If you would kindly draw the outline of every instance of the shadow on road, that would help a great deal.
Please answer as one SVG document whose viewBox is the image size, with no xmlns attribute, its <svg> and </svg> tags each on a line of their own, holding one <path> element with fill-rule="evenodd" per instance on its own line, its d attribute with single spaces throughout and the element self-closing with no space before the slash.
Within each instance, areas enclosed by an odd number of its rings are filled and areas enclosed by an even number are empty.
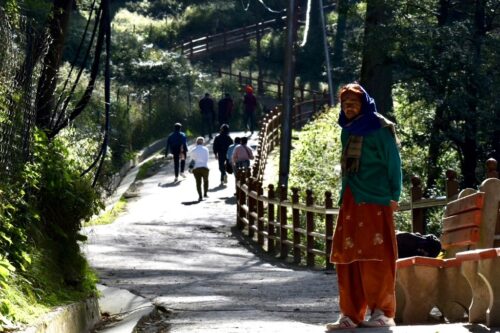
<svg viewBox="0 0 500 333">
<path fill-rule="evenodd" d="M 187 206 L 197 204 L 203 201 L 195 200 L 197 201 L 192 201 L 182 202 L 182 204 Z"/>
</svg>

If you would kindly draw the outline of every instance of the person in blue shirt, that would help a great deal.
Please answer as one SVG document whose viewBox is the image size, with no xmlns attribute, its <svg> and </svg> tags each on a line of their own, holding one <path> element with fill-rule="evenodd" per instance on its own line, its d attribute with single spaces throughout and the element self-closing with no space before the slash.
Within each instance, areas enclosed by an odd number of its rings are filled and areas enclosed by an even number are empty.
<svg viewBox="0 0 500 333">
<path fill-rule="evenodd" d="M 169 153 L 173 156 L 174 166 L 175 180 L 173 181 L 178 181 L 179 169 L 182 177 L 185 177 L 184 173 L 186 156 L 187 150 L 187 139 L 185 133 L 181 131 L 182 125 L 179 123 L 175 123 L 174 127 L 174 131 L 168 136 L 165 155 L 168 157 Z"/>
</svg>

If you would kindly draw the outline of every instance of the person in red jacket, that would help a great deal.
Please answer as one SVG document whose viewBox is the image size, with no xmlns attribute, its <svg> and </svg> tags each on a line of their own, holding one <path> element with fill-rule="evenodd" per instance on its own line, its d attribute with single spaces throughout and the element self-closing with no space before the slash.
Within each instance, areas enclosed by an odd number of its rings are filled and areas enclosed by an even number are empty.
<svg viewBox="0 0 500 333">
<path fill-rule="evenodd" d="M 253 93 L 253 89 L 251 85 L 247 85 L 245 89 L 245 93 L 243 101 L 244 107 L 244 115 L 243 119 L 246 130 L 250 130 L 252 135 L 255 129 L 256 121 L 256 114 L 257 100 Z"/>
</svg>

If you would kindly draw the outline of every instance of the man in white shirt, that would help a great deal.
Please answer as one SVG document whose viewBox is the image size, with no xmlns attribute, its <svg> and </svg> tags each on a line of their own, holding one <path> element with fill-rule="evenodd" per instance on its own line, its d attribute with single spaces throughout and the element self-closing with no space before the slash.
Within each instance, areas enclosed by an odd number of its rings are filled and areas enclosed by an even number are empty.
<svg viewBox="0 0 500 333">
<path fill-rule="evenodd" d="M 201 187 L 201 183 L 203 179 L 203 190 L 204 197 L 208 197 L 207 193 L 209 184 L 208 181 L 209 171 L 208 167 L 209 153 L 208 149 L 204 145 L 204 137 L 198 137 L 196 141 L 196 147 L 191 150 L 190 155 L 192 160 L 194 161 L 193 172 L 196 182 L 196 186 L 199 197 L 199 202 L 203 199 Z"/>
</svg>

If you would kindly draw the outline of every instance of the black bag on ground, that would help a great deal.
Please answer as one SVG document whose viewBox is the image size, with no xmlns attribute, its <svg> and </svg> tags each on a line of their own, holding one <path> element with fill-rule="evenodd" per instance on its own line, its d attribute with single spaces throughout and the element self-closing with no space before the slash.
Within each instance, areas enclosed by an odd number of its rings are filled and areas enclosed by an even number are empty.
<svg viewBox="0 0 500 333">
<path fill-rule="evenodd" d="M 398 257 L 401 258 L 416 256 L 437 257 L 441 251 L 441 244 L 439 239 L 435 235 L 431 234 L 426 235 L 422 235 L 418 233 L 402 232 L 398 232 L 396 235 L 398 247 Z"/>
<path fill-rule="evenodd" d="M 225 163 L 225 170 L 228 174 L 232 174 L 233 173 L 233 169 L 232 165 L 229 160 L 226 160 Z"/>
</svg>

